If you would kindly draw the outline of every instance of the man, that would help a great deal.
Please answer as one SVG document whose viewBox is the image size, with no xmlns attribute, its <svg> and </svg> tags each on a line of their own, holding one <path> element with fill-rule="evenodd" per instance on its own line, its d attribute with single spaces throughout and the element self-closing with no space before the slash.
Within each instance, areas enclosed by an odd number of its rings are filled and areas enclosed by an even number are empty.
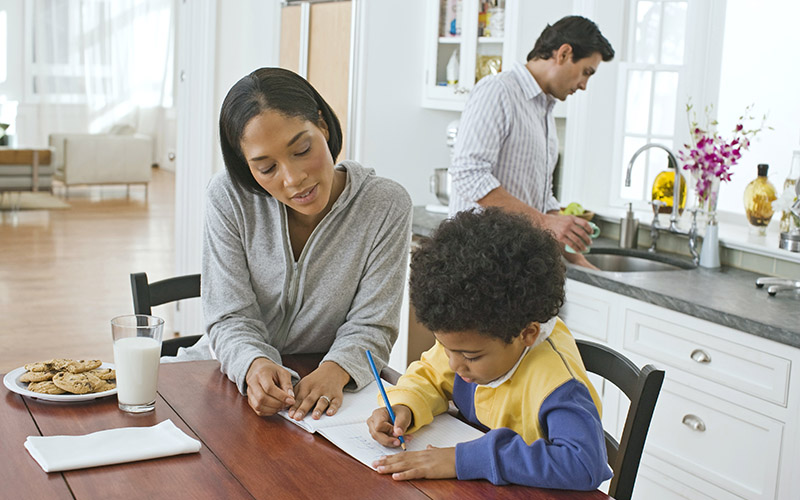
<svg viewBox="0 0 800 500">
<path fill-rule="evenodd" d="M 610 61 L 614 55 L 614 49 L 591 20 L 578 16 L 569 16 L 544 29 L 529 54 L 525 65 L 518 63 L 500 74 L 483 78 L 473 89 L 462 114 L 452 163 L 450 167 L 453 194 L 450 203 L 450 215 L 469 208 L 497 206 L 507 210 L 525 213 L 536 225 L 550 230 L 562 246 L 568 245 L 578 252 L 584 251 L 591 242 L 589 222 L 577 217 L 557 214 L 560 206 L 552 192 L 553 174 L 558 156 L 558 140 L 552 111 L 556 99 L 563 101 L 578 90 L 585 90 L 589 78 L 596 72 L 601 61 Z M 592 267 L 582 254 L 563 251 L 563 255 L 572 263 Z"/>
</svg>

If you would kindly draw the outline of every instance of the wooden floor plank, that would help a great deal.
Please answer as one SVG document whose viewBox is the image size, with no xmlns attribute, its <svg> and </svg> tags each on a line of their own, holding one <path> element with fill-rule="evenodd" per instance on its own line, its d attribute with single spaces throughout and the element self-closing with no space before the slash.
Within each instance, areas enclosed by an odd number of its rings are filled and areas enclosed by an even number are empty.
<svg viewBox="0 0 800 500">
<path fill-rule="evenodd" d="M 6 211 L 0 212 L 0 372 L 7 372 L 28 362 L 55 357 L 92 358 L 113 361 L 109 320 L 116 315 L 132 313 L 129 273 L 145 271 L 152 281 L 174 275 L 174 173 L 155 167 L 147 198 L 143 186 L 131 186 L 129 199 L 124 186 L 71 187 L 65 201 L 71 205 L 70 209 L 20 211 L 15 215 Z M 154 309 L 154 314 L 166 317 L 166 335 L 171 331 L 172 306 L 167 305 Z M 63 189 L 56 188 L 56 195 L 64 196 Z"/>
</svg>

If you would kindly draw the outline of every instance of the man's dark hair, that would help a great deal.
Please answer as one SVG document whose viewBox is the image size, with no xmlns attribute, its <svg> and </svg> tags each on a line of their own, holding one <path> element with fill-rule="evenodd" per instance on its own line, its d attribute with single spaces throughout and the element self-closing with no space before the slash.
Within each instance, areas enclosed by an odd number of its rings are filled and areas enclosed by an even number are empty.
<svg viewBox="0 0 800 500">
<path fill-rule="evenodd" d="M 561 19 L 552 25 L 548 25 L 539 36 L 532 50 L 527 57 L 528 61 L 535 58 L 540 59 L 549 59 L 555 51 L 559 49 L 563 44 L 569 44 L 573 51 L 572 61 L 576 62 L 595 53 L 600 53 L 603 61 L 607 62 L 613 59 L 615 52 L 608 40 L 604 37 L 595 23 L 589 19 L 579 16 L 568 16 Z"/>
<path fill-rule="evenodd" d="M 241 140 L 247 123 L 256 116 L 265 111 L 272 110 L 290 118 L 301 118 L 317 125 L 321 117 L 327 126 L 329 137 L 327 142 L 332 158 L 337 158 L 342 146 L 342 132 L 340 123 L 333 110 L 307 80 L 293 72 L 282 68 L 261 68 L 242 78 L 230 89 L 222 104 L 219 122 L 221 148 L 224 162 L 231 178 L 242 188 L 260 194 L 269 194 L 256 181 L 250 170 L 241 148 Z"/>
<path fill-rule="evenodd" d="M 454 218 L 444 221 L 430 238 L 423 240 L 411 256 L 410 300 L 421 323 L 434 332 L 452 332 L 473 331 L 510 342 L 532 322 L 546 322 L 557 314 L 564 301 L 565 269 L 558 244 L 550 232 L 536 227 L 523 215 L 505 212 L 497 208 L 489 208 L 482 212 L 472 210 L 458 213 Z"/>
</svg>

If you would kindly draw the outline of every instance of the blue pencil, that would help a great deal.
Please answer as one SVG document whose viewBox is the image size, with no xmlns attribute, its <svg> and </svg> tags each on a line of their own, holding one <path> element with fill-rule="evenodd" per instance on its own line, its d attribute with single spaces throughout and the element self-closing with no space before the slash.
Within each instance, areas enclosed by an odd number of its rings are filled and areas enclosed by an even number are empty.
<svg viewBox="0 0 800 500">
<path fill-rule="evenodd" d="M 391 406 L 391 405 L 377 369 L 370 351 L 366 349 L 366 354 L 374 376 L 390 417 L 393 426 L 396 418 Z M 405 452 L 406 448 L 405 440 L 403 436 L 399 436 L 398 438 L 401 443 L 401 447 Z"/>
</svg>

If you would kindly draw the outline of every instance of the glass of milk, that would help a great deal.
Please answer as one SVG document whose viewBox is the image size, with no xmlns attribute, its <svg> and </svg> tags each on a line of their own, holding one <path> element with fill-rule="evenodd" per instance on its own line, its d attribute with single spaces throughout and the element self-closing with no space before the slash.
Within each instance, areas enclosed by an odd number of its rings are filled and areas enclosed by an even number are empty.
<svg viewBox="0 0 800 500">
<path fill-rule="evenodd" d="M 155 405 L 160 354 L 164 322 L 162 318 L 146 315 L 124 315 L 111 319 L 118 402 L 119 409 L 127 412 L 140 413 L 153 410 Z"/>
</svg>

